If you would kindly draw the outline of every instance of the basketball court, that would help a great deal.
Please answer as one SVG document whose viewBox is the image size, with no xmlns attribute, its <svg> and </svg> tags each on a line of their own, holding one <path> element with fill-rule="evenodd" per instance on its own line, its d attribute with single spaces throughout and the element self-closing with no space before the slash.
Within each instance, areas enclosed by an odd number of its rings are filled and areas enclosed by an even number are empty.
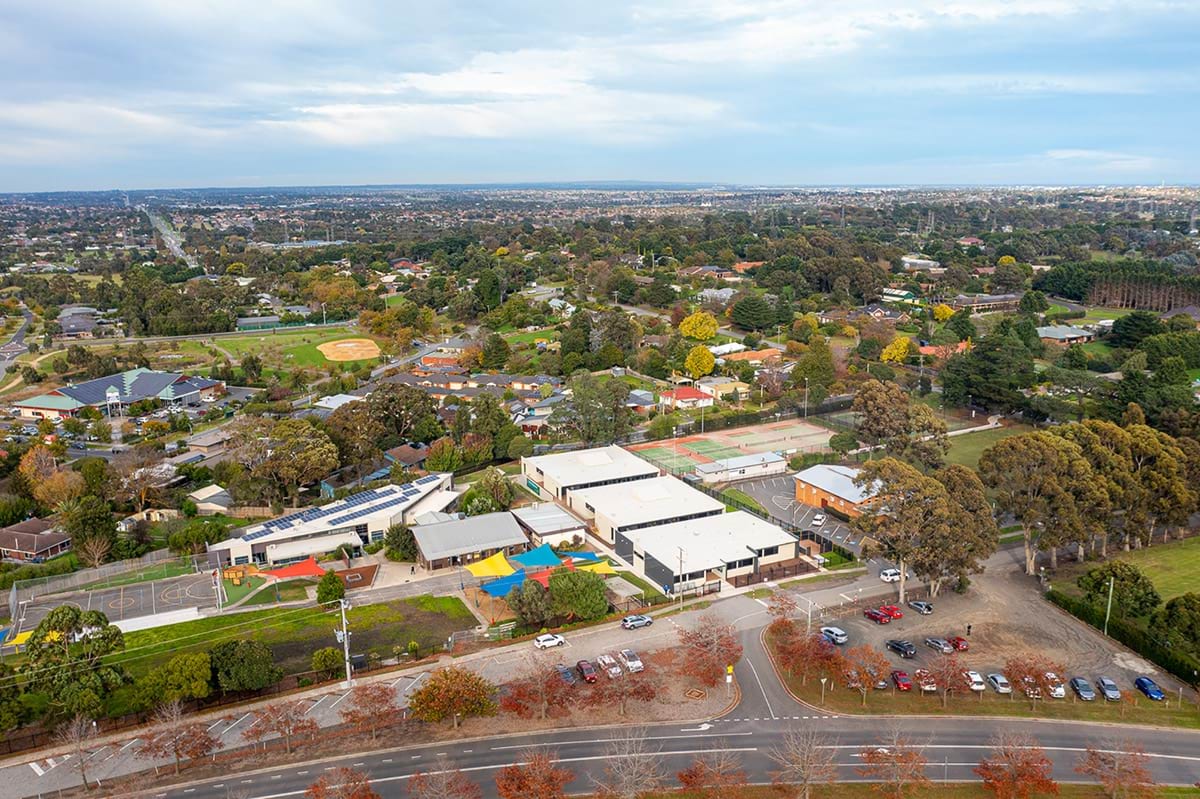
<svg viewBox="0 0 1200 799">
<path fill-rule="evenodd" d="M 103 612 L 111 622 L 172 612 L 190 608 L 215 608 L 217 604 L 211 573 L 205 572 L 180 577 L 89 591 L 78 591 L 36 597 L 22 605 L 13 628 L 13 637 L 32 630 L 56 607 L 70 605 L 85 611 L 96 610 Z"/>
<path fill-rule="evenodd" d="M 690 472 L 696 465 L 745 455 L 772 452 L 787 453 L 824 451 L 833 432 L 827 428 L 799 419 L 793 419 L 632 445 L 626 448 L 655 465 L 672 473 Z"/>
</svg>

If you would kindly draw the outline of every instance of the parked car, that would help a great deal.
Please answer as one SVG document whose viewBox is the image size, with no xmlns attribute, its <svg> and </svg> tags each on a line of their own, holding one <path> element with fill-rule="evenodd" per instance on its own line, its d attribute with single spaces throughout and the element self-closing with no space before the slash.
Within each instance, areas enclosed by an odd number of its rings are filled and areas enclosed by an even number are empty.
<svg viewBox="0 0 1200 799">
<path fill-rule="evenodd" d="M 1097 678 L 1096 686 L 1107 701 L 1119 701 L 1121 698 L 1121 693 L 1116 683 L 1110 678 L 1103 676 Z"/>
<path fill-rule="evenodd" d="M 967 641 L 960 636 L 952 636 L 947 639 L 951 645 L 955 650 L 960 652 L 969 650 L 969 645 Z"/>
<path fill-rule="evenodd" d="M 631 673 L 637 673 L 644 671 L 644 665 L 636 653 L 630 649 L 624 649 L 618 652 L 617 657 L 621 664 Z"/>
<path fill-rule="evenodd" d="M 949 654 L 954 652 L 954 647 L 946 639 L 933 637 L 927 637 L 924 641 L 925 645 L 938 652 L 944 654 Z"/>
<path fill-rule="evenodd" d="M 881 571 L 880 574 L 880 580 L 888 583 L 900 581 L 901 574 L 899 570 L 894 568 L 889 568 Z"/>
<path fill-rule="evenodd" d="M 986 685 L 981 675 L 975 671 L 970 670 L 963 672 L 963 676 L 970 690 L 979 692 L 986 690 Z"/>
<path fill-rule="evenodd" d="M 891 618 L 878 610 L 869 608 L 864 611 L 864 616 L 878 624 L 890 624 Z"/>
<path fill-rule="evenodd" d="M 929 671 L 924 669 L 917 669 L 913 675 L 922 692 L 934 692 L 938 690 L 936 681 Z"/>
<path fill-rule="evenodd" d="M 824 525 L 826 521 L 826 515 L 818 513 L 813 518 L 811 521 L 811 526 L 816 527 L 820 527 Z"/>
<path fill-rule="evenodd" d="M 628 630 L 646 627 L 652 625 L 653 621 L 651 617 L 641 614 L 637 614 L 624 617 L 621 621 L 621 627 Z"/>
<path fill-rule="evenodd" d="M 1021 678 L 1022 689 L 1028 699 L 1040 699 L 1042 695 L 1041 689 L 1036 680 L 1031 675 L 1026 675 Z"/>
<path fill-rule="evenodd" d="M 913 658 L 916 654 L 916 648 L 912 643 L 906 640 L 894 639 L 890 639 L 885 642 L 886 648 L 898 654 L 903 658 Z"/>
<path fill-rule="evenodd" d="M 933 605 L 929 602 L 917 600 L 908 601 L 908 606 L 919 614 L 922 615 L 931 615 L 933 612 Z"/>
<path fill-rule="evenodd" d="M 1083 701 L 1092 701 L 1097 697 L 1090 683 L 1085 678 L 1075 677 L 1070 680 L 1070 686 L 1079 699 Z"/>
<path fill-rule="evenodd" d="M 879 607 L 879 611 L 893 619 L 898 619 L 902 618 L 904 614 L 898 606 L 893 604 L 883 605 Z"/>
<path fill-rule="evenodd" d="M 594 666 L 587 660 L 581 659 L 576 663 L 576 669 L 583 680 L 588 683 L 595 683 L 598 678 L 598 673 Z"/>
<path fill-rule="evenodd" d="M 848 636 L 846 632 L 838 627 L 830 626 L 820 628 L 821 634 L 832 644 L 842 645 L 848 643 Z"/>
<path fill-rule="evenodd" d="M 1152 679 L 1146 676 L 1139 676 L 1134 683 L 1135 687 L 1148 698 L 1154 701 L 1162 701 L 1165 697 L 1163 692 Z"/>
<path fill-rule="evenodd" d="M 622 675 L 622 669 L 613 656 L 605 653 L 597 656 L 595 666 L 610 679 L 616 679 Z"/>
<path fill-rule="evenodd" d="M 907 673 L 899 670 L 893 670 L 891 673 L 891 678 L 898 691 L 911 691 L 912 687 L 912 683 Z"/>
<path fill-rule="evenodd" d="M 555 664 L 555 669 L 559 676 L 566 684 L 571 685 L 576 684 L 577 680 L 575 672 L 564 664 Z"/>
<path fill-rule="evenodd" d="M 546 649 L 566 645 L 565 637 L 557 634 L 542 634 L 533 639 L 533 643 L 536 649 Z"/>
<path fill-rule="evenodd" d="M 1012 686 L 1006 677 L 1000 673 L 989 673 L 987 676 L 987 681 L 998 694 L 1012 694 Z"/>
<path fill-rule="evenodd" d="M 1044 674 L 1050 697 L 1055 698 L 1065 698 L 1065 687 L 1061 679 L 1053 672 L 1048 672 Z"/>
</svg>

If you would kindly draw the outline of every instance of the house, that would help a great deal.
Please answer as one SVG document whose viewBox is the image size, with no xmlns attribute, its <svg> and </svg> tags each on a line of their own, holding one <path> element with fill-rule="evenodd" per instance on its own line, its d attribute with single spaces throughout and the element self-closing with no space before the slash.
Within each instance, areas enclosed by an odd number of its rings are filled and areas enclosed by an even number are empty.
<svg viewBox="0 0 1200 799">
<path fill-rule="evenodd" d="M 881 297 L 881 302 L 888 303 L 911 305 L 918 305 L 921 303 L 913 292 L 903 289 L 885 288 L 880 291 Z"/>
<path fill-rule="evenodd" d="M 968 351 L 971 347 L 970 342 L 964 341 L 949 345 L 925 345 L 918 347 L 919 354 L 928 357 L 943 357 L 947 352 L 950 354 L 956 354 Z"/>
<path fill-rule="evenodd" d="M 1037 326 L 1037 333 L 1040 340 L 1045 343 L 1066 346 L 1079 343 L 1087 343 L 1094 338 L 1095 334 L 1091 331 L 1069 325 Z"/>
<path fill-rule="evenodd" d="M 703 265 L 699 266 L 682 267 L 676 270 L 679 277 L 690 277 L 711 278 L 723 280 L 741 280 L 740 275 L 731 269 L 714 265 Z"/>
<path fill-rule="evenodd" d="M 548 306 L 560 316 L 565 318 L 573 315 L 576 311 L 576 307 L 565 299 L 559 298 L 553 298 L 548 301 Z"/>
<path fill-rule="evenodd" d="M 97 327 L 97 321 L 92 315 L 78 314 L 58 318 L 59 332 L 55 337 L 65 339 L 89 339 L 94 337 Z"/>
<path fill-rule="evenodd" d="M 646 528 L 722 514 L 725 510 L 724 503 L 669 475 L 634 481 L 628 485 L 609 485 L 573 491 L 567 498 L 568 508 L 583 518 L 592 520 L 597 535 L 610 545 L 617 545 L 617 553 L 625 556 L 618 542 L 618 535 L 624 534 L 627 541 L 631 541 L 630 534 Z"/>
<path fill-rule="evenodd" d="M 419 553 L 418 562 L 420 566 L 431 571 L 460 566 L 487 558 L 499 552 L 509 556 L 527 550 L 529 540 L 511 513 L 503 511 L 436 523 L 419 525 L 411 528 Z"/>
<path fill-rule="evenodd" d="M 748 363 L 752 365 L 759 365 L 772 360 L 776 360 L 782 358 L 783 354 L 781 350 L 774 348 L 765 348 L 760 350 L 739 352 L 724 356 L 722 360 L 725 362 L 731 362 Z"/>
<path fill-rule="evenodd" d="M 224 451 L 226 444 L 232 437 L 232 433 L 223 427 L 219 427 L 196 434 L 184 440 L 187 448 L 207 456 L 218 454 Z"/>
<path fill-rule="evenodd" d="M 40 562 L 70 549 L 71 545 L 70 537 L 49 520 L 35 518 L 13 524 L 0 529 L 0 557 L 5 559 L 35 562 Z"/>
<path fill-rule="evenodd" d="M 1176 316 L 1186 316 L 1191 319 L 1194 325 L 1200 327 L 1200 307 L 1193 305 L 1175 309 L 1163 315 L 1163 320 L 1169 320 Z"/>
<path fill-rule="evenodd" d="M 153 524 L 180 518 L 181 514 L 178 510 L 172 509 L 148 508 L 117 521 L 117 530 L 122 533 L 130 533 L 137 529 L 140 523 Z"/>
<path fill-rule="evenodd" d="M 313 407 L 330 411 L 334 411 L 343 406 L 350 403 L 360 401 L 365 398 L 359 396 L 342 393 L 324 396 L 316 400 L 312 403 Z"/>
<path fill-rule="evenodd" d="M 872 303 L 850 312 L 847 316 L 848 321 L 860 322 L 869 319 L 891 322 L 897 324 L 902 324 L 910 320 L 910 316 L 906 312 L 877 303 Z"/>
<path fill-rule="evenodd" d="M 1022 294 L 1009 294 L 991 295 L 987 294 L 971 295 L 960 294 L 949 301 L 949 305 L 955 310 L 969 309 L 973 313 L 984 313 L 1000 311 L 1012 311 L 1017 310 Z"/>
<path fill-rule="evenodd" d="M 406 468 L 414 469 L 422 467 L 428 454 L 428 447 L 423 444 L 403 444 L 384 451 L 384 457 L 388 462 L 401 465 Z"/>
<path fill-rule="evenodd" d="M 225 516 L 233 505 L 233 499 L 226 489 L 216 484 L 211 484 L 187 494 L 187 498 L 196 505 L 198 515 L 205 516 L 221 514 Z"/>
<path fill-rule="evenodd" d="M 985 242 L 981 239 L 971 236 L 966 236 L 956 240 L 956 243 L 960 246 L 965 247 L 969 247 L 973 246 L 981 248 L 985 246 Z"/>
<path fill-rule="evenodd" d="M 535 546 L 549 544 L 553 546 L 585 539 L 587 532 L 587 524 L 554 502 L 541 502 L 512 509 L 511 513 L 521 527 L 531 538 Z"/>
<path fill-rule="evenodd" d="M 852 518 L 862 514 L 864 506 L 870 502 L 874 495 L 872 491 L 855 483 L 860 471 L 859 469 L 837 465 L 819 464 L 803 470 L 794 475 L 796 500 L 810 506 L 832 511 L 843 517 Z"/>
<path fill-rule="evenodd" d="M 699 464 L 693 469 L 703 483 L 722 483 L 777 475 L 785 473 L 787 468 L 787 461 L 780 453 L 769 452 L 735 457 Z"/>
<path fill-rule="evenodd" d="M 739 274 L 744 274 L 764 264 L 764 261 L 741 261 L 733 264 L 731 268 L 735 272 Z"/>
<path fill-rule="evenodd" d="M 745 399 L 749 394 L 752 388 L 749 384 L 728 376 L 709 375 L 696 381 L 694 387 L 701 392 L 721 401 L 735 396 L 739 399 Z"/>
<path fill-rule="evenodd" d="M 728 304 L 737 293 L 736 289 L 728 288 L 717 289 L 711 288 L 706 288 L 699 291 L 697 296 L 700 302 L 706 304 L 715 304 L 724 305 Z"/>
<path fill-rule="evenodd" d="M 526 456 L 521 459 L 522 475 L 526 481 L 526 485 L 536 496 L 566 499 L 572 491 L 588 488 L 619 484 L 658 477 L 660 473 L 659 468 L 616 445 L 536 456 Z"/>
<path fill-rule="evenodd" d="M 713 396 L 705 393 L 691 386 L 682 386 L 675 389 L 661 392 L 659 396 L 659 403 L 661 407 L 671 409 L 691 409 L 712 407 L 714 403 Z"/>
<path fill-rule="evenodd" d="M 728 342 L 728 343 L 717 345 L 708 345 L 707 348 L 714 356 L 720 358 L 735 353 L 744 351 L 748 348 L 743 344 L 739 342 Z"/>
<path fill-rule="evenodd" d="M 63 387 L 12 404 L 22 418 L 57 420 L 77 415 L 82 409 L 90 407 L 112 415 L 122 414 L 127 406 L 140 401 L 156 399 L 169 404 L 197 403 L 202 400 L 214 398 L 225 392 L 225 382 L 173 373 L 140 368 Z"/>
<path fill-rule="evenodd" d="M 902 267 L 905 271 L 914 272 L 918 271 L 935 272 L 941 269 L 941 265 L 938 261 L 924 258 L 916 254 L 909 254 L 901 258 Z"/>
<path fill-rule="evenodd" d="M 444 355 L 430 354 L 423 356 L 420 360 L 420 364 L 427 367 L 442 366 L 459 366 L 459 355 Z"/>
<path fill-rule="evenodd" d="M 629 408 L 640 414 L 647 414 L 655 407 L 656 403 L 653 393 L 649 391 L 638 389 L 631 390 L 625 404 Z"/>
</svg>

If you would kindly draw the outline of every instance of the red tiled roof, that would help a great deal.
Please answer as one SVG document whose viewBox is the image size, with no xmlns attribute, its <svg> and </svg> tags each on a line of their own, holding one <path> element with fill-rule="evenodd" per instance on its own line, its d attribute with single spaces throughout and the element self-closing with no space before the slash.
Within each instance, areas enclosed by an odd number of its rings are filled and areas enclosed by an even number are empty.
<svg viewBox="0 0 1200 799">
<path fill-rule="evenodd" d="M 685 400 L 692 400 L 711 399 L 710 395 L 704 393 L 690 386 L 684 386 L 672 391 L 665 391 L 660 394 L 663 399 Z"/>
</svg>

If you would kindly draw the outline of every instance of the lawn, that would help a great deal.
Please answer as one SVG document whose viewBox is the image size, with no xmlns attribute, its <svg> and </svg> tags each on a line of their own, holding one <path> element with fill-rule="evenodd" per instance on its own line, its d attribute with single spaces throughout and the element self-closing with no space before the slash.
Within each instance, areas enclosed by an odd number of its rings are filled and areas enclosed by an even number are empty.
<svg viewBox="0 0 1200 799">
<path fill-rule="evenodd" d="M 235 585 L 233 581 L 229 579 L 223 579 L 225 595 L 225 604 L 232 605 L 241 600 L 254 590 L 265 584 L 266 578 L 253 575 L 241 581 L 241 585 Z"/>
<path fill-rule="evenodd" d="M 976 468 L 981 454 L 985 449 L 998 441 L 1013 435 L 1031 431 L 1031 427 L 1024 425 L 1008 425 L 1003 427 L 956 436 L 950 438 L 950 449 L 946 457 L 948 463 L 958 464 Z"/>
<path fill-rule="evenodd" d="M 723 496 L 733 499 L 745 506 L 750 508 L 764 516 L 769 516 L 766 509 L 755 499 L 741 490 L 734 488 L 729 488 L 722 492 Z"/>
<path fill-rule="evenodd" d="M 617 575 L 634 586 L 641 589 L 644 594 L 648 594 L 652 596 L 659 596 L 663 595 L 661 590 L 647 581 L 627 571 L 618 571 Z"/>
<path fill-rule="evenodd" d="M 277 366 L 323 366 L 330 362 L 316 349 L 317 345 L 336 340 L 366 337 L 360 332 L 346 327 L 313 329 L 307 328 L 271 333 L 265 332 L 215 340 L 218 346 L 239 358 L 249 354 L 256 354 Z"/>
<path fill-rule="evenodd" d="M 548 327 L 532 331 L 523 331 L 514 333 L 506 334 L 502 337 L 511 345 L 533 345 L 537 339 L 542 339 L 548 342 L 558 339 L 559 335 L 558 331 L 553 328 Z"/>
<path fill-rule="evenodd" d="M 1182 594 L 1199 590 L 1197 576 L 1200 572 L 1200 537 L 1193 537 L 1178 541 L 1174 541 L 1166 544 L 1156 543 L 1149 547 L 1133 551 L 1116 553 L 1114 557 L 1135 565 L 1151 579 L 1164 602 Z M 1061 568 L 1055 580 L 1056 586 L 1076 595 L 1075 578 L 1097 564 L 1085 563 Z"/>
<path fill-rule="evenodd" d="M 1106 343 L 1101 341 L 1093 341 L 1080 345 L 1084 352 L 1095 356 L 1106 357 L 1113 351 L 1113 347 Z"/>
<path fill-rule="evenodd" d="M 1131 311 L 1127 309 L 1087 308 L 1082 321 L 1087 322 L 1096 322 L 1106 320 L 1114 320 L 1129 314 Z"/>
<path fill-rule="evenodd" d="M 245 608 L 254 606 L 271 605 L 280 602 L 288 602 L 301 601 L 307 599 L 306 587 L 314 583 L 303 580 L 291 580 L 278 583 L 273 586 L 269 585 L 251 597 L 239 607 Z"/>
</svg>

